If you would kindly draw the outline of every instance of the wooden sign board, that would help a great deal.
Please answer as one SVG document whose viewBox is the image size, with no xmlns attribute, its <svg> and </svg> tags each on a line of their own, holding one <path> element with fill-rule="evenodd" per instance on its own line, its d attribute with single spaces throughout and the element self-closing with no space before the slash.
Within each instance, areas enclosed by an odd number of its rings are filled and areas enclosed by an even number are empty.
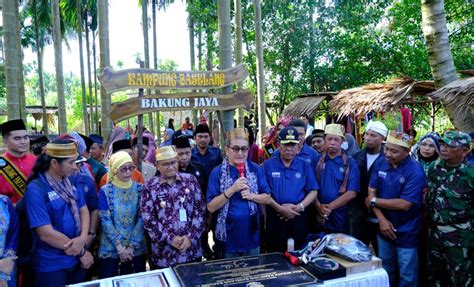
<svg viewBox="0 0 474 287">
<path fill-rule="evenodd" d="M 187 93 L 165 94 L 156 95 L 132 98 L 125 101 L 112 104 L 109 112 L 109 116 L 112 121 L 117 122 L 138 115 L 156 111 L 174 111 L 200 109 L 211 110 L 228 110 L 241 107 L 250 108 L 254 101 L 253 95 L 247 90 L 242 90 L 231 94 L 194 93 Z"/>
<path fill-rule="evenodd" d="M 203 89 L 213 89 L 228 86 L 243 80 L 248 76 L 248 70 L 241 64 L 225 70 L 217 71 L 162 71 L 150 69 L 145 69 L 139 68 L 114 71 L 110 68 L 106 68 L 99 77 L 99 80 L 107 92 L 110 93 L 122 90 L 135 89 L 150 89 L 159 90 L 182 89 L 192 90 Z"/>
</svg>

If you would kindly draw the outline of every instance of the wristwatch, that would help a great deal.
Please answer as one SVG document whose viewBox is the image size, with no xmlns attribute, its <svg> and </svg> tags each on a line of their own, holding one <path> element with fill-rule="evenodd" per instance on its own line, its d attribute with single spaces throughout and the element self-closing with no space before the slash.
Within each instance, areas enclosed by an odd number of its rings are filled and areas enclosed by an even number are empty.
<svg viewBox="0 0 474 287">
<path fill-rule="evenodd" d="M 376 207 L 377 205 L 376 200 L 377 202 L 377 197 L 373 197 L 370 202 L 371 207 Z"/>
<path fill-rule="evenodd" d="M 301 203 L 300 202 L 299 206 L 301 210 L 302 213 L 305 209 L 303 204 Z"/>
</svg>

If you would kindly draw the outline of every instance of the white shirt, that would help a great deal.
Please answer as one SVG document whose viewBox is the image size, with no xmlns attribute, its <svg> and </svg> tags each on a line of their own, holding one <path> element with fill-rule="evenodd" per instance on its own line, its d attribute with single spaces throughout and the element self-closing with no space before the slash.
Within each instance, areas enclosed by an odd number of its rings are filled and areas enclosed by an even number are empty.
<svg viewBox="0 0 474 287">
<path fill-rule="evenodd" d="M 371 154 L 367 153 L 366 155 L 367 159 L 367 170 L 369 170 L 372 165 L 378 157 L 379 157 L 380 153 L 376 154 Z"/>
</svg>

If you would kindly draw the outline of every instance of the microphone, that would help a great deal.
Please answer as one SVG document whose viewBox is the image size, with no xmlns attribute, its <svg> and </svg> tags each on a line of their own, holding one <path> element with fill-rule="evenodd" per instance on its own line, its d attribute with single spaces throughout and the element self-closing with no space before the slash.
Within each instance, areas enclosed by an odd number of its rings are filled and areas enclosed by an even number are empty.
<svg viewBox="0 0 474 287">
<path fill-rule="evenodd" d="M 237 165 L 237 169 L 240 177 L 245 177 L 245 167 L 244 163 L 240 163 Z"/>
</svg>

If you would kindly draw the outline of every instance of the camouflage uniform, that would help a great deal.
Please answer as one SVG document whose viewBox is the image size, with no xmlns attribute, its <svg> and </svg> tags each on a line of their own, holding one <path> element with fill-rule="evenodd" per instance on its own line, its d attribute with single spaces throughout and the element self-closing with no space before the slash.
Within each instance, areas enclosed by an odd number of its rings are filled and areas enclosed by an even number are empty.
<svg viewBox="0 0 474 287">
<path fill-rule="evenodd" d="M 427 166 L 427 180 L 429 191 L 426 201 L 428 210 L 429 220 L 428 253 L 428 278 L 430 286 L 473 286 L 474 282 L 474 186 L 474 166 L 465 161 L 457 167 L 447 167 L 445 160 L 439 159 Z M 461 146 L 465 142 L 470 144 L 470 138 L 464 137 L 468 135 L 458 132 L 447 132 L 442 140 L 450 146 Z"/>
</svg>

